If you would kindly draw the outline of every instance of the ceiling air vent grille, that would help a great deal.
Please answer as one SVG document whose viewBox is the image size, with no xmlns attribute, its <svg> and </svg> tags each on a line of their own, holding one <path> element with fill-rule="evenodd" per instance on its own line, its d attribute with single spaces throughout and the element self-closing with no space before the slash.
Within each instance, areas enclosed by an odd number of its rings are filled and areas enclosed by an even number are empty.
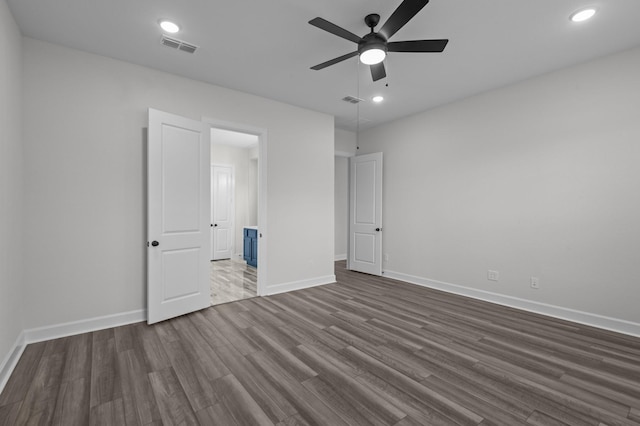
<svg viewBox="0 0 640 426">
<path fill-rule="evenodd" d="M 363 99 L 352 96 L 347 96 L 341 99 L 344 101 L 353 104 L 357 104 L 363 101 Z"/>
<path fill-rule="evenodd" d="M 165 36 L 164 34 L 161 40 L 162 45 L 175 49 L 177 49 L 189 53 L 194 53 L 198 47 L 180 40 Z"/>
<path fill-rule="evenodd" d="M 196 50 L 197 48 L 198 47 L 187 43 L 182 43 L 179 48 L 179 50 L 189 53 L 194 53 Z"/>
</svg>

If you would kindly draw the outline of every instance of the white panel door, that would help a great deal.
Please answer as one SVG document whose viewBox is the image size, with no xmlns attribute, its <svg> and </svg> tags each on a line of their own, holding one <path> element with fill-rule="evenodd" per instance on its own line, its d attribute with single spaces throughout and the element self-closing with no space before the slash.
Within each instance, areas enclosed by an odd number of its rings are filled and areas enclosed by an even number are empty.
<svg viewBox="0 0 640 426">
<path fill-rule="evenodd" d="M 151 324 L 210 306 L 209 256 L 210 252 L 209 230 L 210 226 L 210 143 L 209 126 L 203 123 L 149 108 L 148 150 L 148 323 Z"/>
<path fill-rule="evenodd" d="M 348 265 L 351 270 L 377 275 L 382 275 L 382 152 L 352 157 L 350 161 L 350 243 Z"/>
<path fill-rule="evenodd" d="M 233 235 L 234 231 L 233 220 L 234 211 L 233 206 L 234 176 L 233 166 L 227 165 L 215 165 L 211 167 L 212 203 L 211 207 L 212 215 L 211 229 L 212 243 L 212 249 L 211 260 L 230 259 L 232 255 L 233 243 Z"/>
</svg>

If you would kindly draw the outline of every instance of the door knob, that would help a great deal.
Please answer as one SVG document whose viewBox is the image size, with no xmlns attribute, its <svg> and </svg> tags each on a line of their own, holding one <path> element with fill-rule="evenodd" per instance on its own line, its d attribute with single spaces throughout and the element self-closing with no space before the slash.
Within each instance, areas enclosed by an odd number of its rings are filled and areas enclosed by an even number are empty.
<svg viewBox="0 0 640 426">
<path fill-rule="evenodd" d="M 376 228 L 375 230 L 376 232 L 380 232 L 381 228 Z"/>
<path fill-rule="evenodd" d="M 212 226 L 216 227 L 219 225 L 215 224 Z"/>
<path fill-rule="evenodd" d="M 155 247 L 159 245 L 159 242 L 154 240 L 151 244 L 151 245 Z"/>
</svg>

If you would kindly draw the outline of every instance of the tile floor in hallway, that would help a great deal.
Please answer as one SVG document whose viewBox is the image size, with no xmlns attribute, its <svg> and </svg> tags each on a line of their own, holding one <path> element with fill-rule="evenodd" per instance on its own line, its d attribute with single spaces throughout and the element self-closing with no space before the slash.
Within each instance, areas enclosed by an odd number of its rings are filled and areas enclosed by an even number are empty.
<svg viewBox="0 0 640 426">
<path fill-rule="evenodd" d="M 211 304 L 214 305 L 255 297 L 257 293 L 257 269 L 251 266 L 247 265 L 245 261 L 240 258 L 233 258 L 231 259 L 211 261 L 210 275 L 211 279 Z"/>
</svg>

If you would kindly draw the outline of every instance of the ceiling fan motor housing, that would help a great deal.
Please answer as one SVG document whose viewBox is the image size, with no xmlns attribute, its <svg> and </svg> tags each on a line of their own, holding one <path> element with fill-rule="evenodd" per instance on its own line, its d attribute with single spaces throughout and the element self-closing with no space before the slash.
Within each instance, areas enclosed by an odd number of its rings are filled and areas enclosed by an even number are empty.
<svg viewBox="0 0 640 426">
<path fill-rule="evenodd" d="M 358 53 L 360 54 L 367 50 L 374 49 L 378 49 L 382 50 L 387 54 L 387 40 L 382 36 L 377 33 L 372 32 L 364 36 L 358 44 Z"/>
<path fill-rule="evenodd" d="M 387 39 L 381 35 L 374 32 L 374 27 L 378 25 L 380 19 L 380 15 L 376 14 L 368 14 L 364 19 L 365 24 L 371 29 L 370 33 L 364 36 L 358 44 L 358 53 L 361 54 L 366 51 L 372 49 L 378 49 L 382 50 L 387 54 Z"/>
</svg>

